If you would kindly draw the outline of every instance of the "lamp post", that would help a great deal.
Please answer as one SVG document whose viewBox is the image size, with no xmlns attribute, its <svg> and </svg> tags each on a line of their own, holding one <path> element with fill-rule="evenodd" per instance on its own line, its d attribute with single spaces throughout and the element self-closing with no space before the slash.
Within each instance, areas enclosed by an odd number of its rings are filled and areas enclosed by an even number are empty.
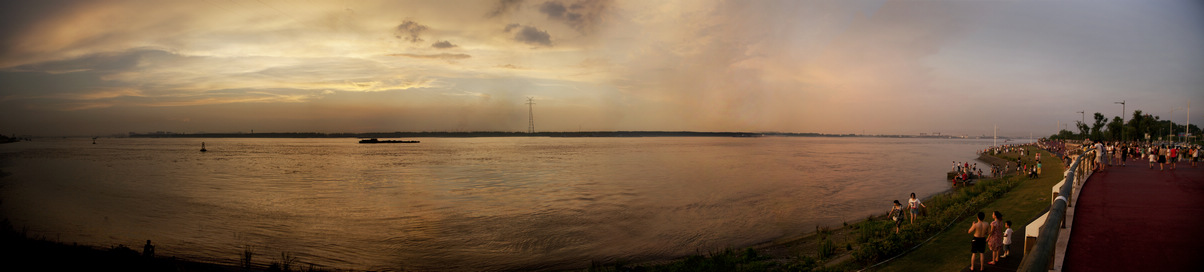
<svg viewBox="0 0 1204 272">
<path fill-rule="evenodd" d="M 1179 109 L 1183 109 L 1181 107 L 1178 107 L 1170 109 L 1170 114 L 1168 118 L 1168 127 L 1169 131 L 1168 134 L 1167 141 L 1173 142 L 1173 112 Z"/>
<path fill-rule="evenodd" d="M 1120 102 L 1114 102 L 1114 104 L 1121 104 L 1122 106 L 1122 112 L 1121 119 L 1122 117 L 1121 130 L 1122 142 L 1124 142 L 1125 135 L 1124 130 L 1124 125 L 1125 111 L 1126 113 L 1125 107 L 1126 102 L 1127 101 L 1123 100 Z"/>
</svg>

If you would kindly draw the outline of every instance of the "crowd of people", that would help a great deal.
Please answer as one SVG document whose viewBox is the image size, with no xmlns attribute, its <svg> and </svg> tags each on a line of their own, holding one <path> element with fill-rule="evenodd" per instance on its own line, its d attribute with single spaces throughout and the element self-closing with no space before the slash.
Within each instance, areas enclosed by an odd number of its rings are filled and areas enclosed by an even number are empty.
<svg viewBox="0 0 1204 272">
<path fill-rule="evenodd" d="M 1068 146 L 1066 141 L 1056 140 L 1043 140 L 1033 144 L 1051 153 L 1065 164 L 1069 165 L 1072 153 L 1089 150 L 1097 151 L 1093 161 L 1088 159 L 1087 163 L 1092 163 L 1097 171 L 1103 171 L 1112 166 L 1125 167 L 1129 161 L 1148 161 L 1148 168 L 1153 169 L 1156 164 L 1160 171 L 1174 170 L 1179 162 L 1190 162 L 1190 167 L 1197 167 L 1201 158 L 1201 146 L 1170 143 L 1115 142 L 1099 142 L 1085 141 L 1082 149 L 1072 149 L 1073 145 Z M 979 212 L 976 220 L 967 231 L 972 237 L 970 270 L 983 270 L 984 263 L 994 265 L 999 259 L 1008 257 L 1013 230 L 1011 221 L 1004 221 L 1002 213 L 996 211 L 992 213 L 993 222 L 985 222 L 985 213 Z M 1017 172 L 1022 173 L 1031 178 L 1038 178 L 1041 172 L 1043 162 L 1039 152 L 1029 157 L 1023 145 L 1006 145 L 986 149 L 981 152 L 993 155 L 1014 152 L 1019 154 L 1015 161 Z M 995 176 L 1012 169 L 1010 161 L 998 172 L 993 166 L 990 173 Z M 985 251 L 991 249 L 991 261 L 986 261 Z M 978 261 L 977 267 L 975 263 L 976 257 Z"/>
<path fill-rule="evenodd" d="M 955 187 L 960 182 L 964 183 L 972 179 L 984 177 L 982 169 L 979 169 L 977 163 L 961 162 L 953 161 L 952 172 L 954 173 L 952 181 Z M 992 166 L 992 175 L 996 175 L 996 170 Z"/>
<path fill-rule="evenodd" d="M 1201 147 L 1197 145 L 1187 145 L 1171 143 L 1112 142 L 1089 142 L 1086 146 L 1095 150 L 1097 154 L 1092 162 L 1096 171 L 1102 171 L 1111 166 L 1127 166 L 1127 162 L 1132 160 L 1143 161 L 1148 161 L 1148 168 L 1153 169 L 1156 164 L 1160 171 L 1174 170 L 1179 162 L 1189 162 L 1192 167 L 1197 167 L 1201 158 Z"/>
<path fill-rule="evenodd" d="M 978 259 L 977 270 L 984 270 L 984 263 L 993 265 L 1001 259 L 1010 256 L 1010 246 L 1012 242 L 1012 221 L 1005 221 L 1002 213 L 995 210 L 992 214 L 993 222 L 985 222 L 985 213 L 981 212 L 977 213 L 977 221 L 973 222 L 967 232 L 972 235 L 971 252 L 971 261 L 970 270 L 975 270 L 975 259 Z M 1043 141 L 1035 143 L 1016 145 L 1006 145 L 989 148 L 982 151 L 991 155 L 999 155 L 1005 153 L 1014 153 L 1018 155 L 1015 161 L 1015 171 L 1031 178 L 1038 178 L 1044 165 L 1040 152 L 1031 152 L 1024 147 L 1032 145 L 1066 159 L 1064 143 L 1056 141 Z M 1003 167 L 992 167 L 992 176 L 1002 175 L 1007 171 L 1012 169 L 1012 162 L 1008 161 Z M 991 261 L 986 261 L 985 251 L 991 249 Z"/>
<path fill-rule="evenodd" d="M 1096 171 L 1103 171 L 1110 166 L 1126 166 L 1130 160 L 1146 160 L 1151 170 L 1156 164 L 1161 171 L 1174 170 L 1178 162 L 1190 162 L 1191 167 L 1197 167 L 1201 159 L 1201 146 L 1166 143 L 1118 142 L 1099 142 L 1085 141 L 1082 149 L 1075 149 L 1064 140 L 1042 140 L 1035 143 L 1020 145 L 1002 145 L 981 150 L 980 153 L 995 155 L 1007 153 L 1018 153 L 1015 163 L 1015 171 L 1031 178 L 1038 178 L 1042 173 L 1043 163 L 1040 152 L 1032 152 L 1031 157 L 1025 145 L 1034 145 L 1041 149 L 1048 151 L 1064 164 L 1069 165 L 1073 153 L 1080 155 L 1082 151 L 1091 150 L 1097 151 L 1094 159 L 1086 162 L 1094 164 Z M 994 221 L 987 223 L 983 212 L 977 213 L 977 221 L 973 222 L 967 232 L 972 235 L 970 270 L 976 270 L 975 259 L 978 259 L 977 270 L 983 270 L 984 263 L 994 265 L 999 259 L 1008 257 L 1013 234 L 1011 221 L 1004 221 L 1002 213 L 995 211 L 991 214 Z M 895 224 L 897 234 L 910 213 L 910 222 L 914 223 L 915 218 L 921 214 L 921 208 L 928 208 L 912 194 L 906 205 L 896 199 L 889 215 Z M 953 161 L 952 168 L 954 185 L 976 177 L 983 177 L 983 170 L 975 163 Z M 1001 165 L 990 164 L 990 173 L 992 177 L 1001 176 L 1013 169 L 1011 160 Z M 987 262 L 985 254 L 987 248 L 991 250 L 991 261 Z"/>
<path fill-rule="evenodd" d="M 1041 169 L 1042 167 L 1040 155 L 1038 152 L 1032 161 L 1026 161 L 1023 156 L 1017 157 L 1017 173 L 1024 173 L 1028 177 L 1032 179 L 1038 178 L 1041 173 Z"/>
<path fill-rule="evenodd" d="M 1024 148 L 1033 144 L 1009 144 L 987 148 L 979 152 L 990 155 L 998 155 L 1006 153 L 1016 153 L 1017 157 L 1014 163 L 1014 169 L 1012 161 L 1005 162 L 1004 165 L 1000 165 L 992 164 L 990 169 L 991 177 L 998 177 L 1012 171 L 1016 173 L 1022 174 L 1030 178 L 1037 178 L 1041 175 L 1042 161 L 1040 153 L 1033 153 Z M 1052 149 L 1043 144 L 1039 141 L 1036 145 L 1055 154 L 1062 154 L 1061 150 L 1056 148 Z M 958 180 L 954 180 L 955 185 Z M 981 176 L 981 171 L 978 175 Z"/>
</svg>

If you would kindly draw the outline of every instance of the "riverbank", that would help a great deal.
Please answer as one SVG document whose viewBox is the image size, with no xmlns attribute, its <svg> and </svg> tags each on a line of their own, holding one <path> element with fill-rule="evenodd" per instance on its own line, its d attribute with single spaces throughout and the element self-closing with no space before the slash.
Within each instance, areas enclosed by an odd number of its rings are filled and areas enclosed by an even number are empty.
<svg viewBox="0 0 1204 272">
<path fill-rule="evenodd" d="M 270 272 L 293 271 L 344 271 L 299 262 L 284 260 L 274 260 L 266 265 L 251 263 L 244 266 L 238 266 L 182 259 L 171 256 L 143 256 L 141 250 L 132 249 L 124 245 L 117 245 L 106 248 L 84 245 L 62 243 L 50 240 L 45 237 L 31 237 L 23 231 L 15 230 L 9 221 L 3 219 L 0 223 L 0 262 L 9 267 L 34 268 L 39 271 L 161 271 L 188 272 Z M 272 260 L 273 255 L 252 257 Z"/>
<path fill-rule="evenodd" d="M 248 271 L 238 267 L 183 260 L 172 257 L 158 257 L 150 258 L 142 256 L 141 253 L 123 245 L 114 246 L 106 249 L 82 245 L 70 245 L 48 240 L 44 237 L 29 237 L 21 231 L 14 230 L 9 222 L 4 220 L 0 236 L 0 262 L 11 268 L 21 268 L 45 271 Z"/>
</svg>

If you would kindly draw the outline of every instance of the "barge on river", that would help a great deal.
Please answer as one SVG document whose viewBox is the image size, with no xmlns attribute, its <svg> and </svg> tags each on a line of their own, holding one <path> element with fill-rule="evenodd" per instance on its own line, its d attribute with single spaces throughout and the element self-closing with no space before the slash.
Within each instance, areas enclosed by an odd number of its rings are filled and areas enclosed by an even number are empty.
<svg viewBox="0 0 1204 272">
<path fill-rule="evenodd" d="M 358 142 L 361 144 L 366 144 L 387 143 L 420 143 L 420 141 L 416 141 L 396 140 L 379 140 L 376 138 L 373 138 L 369 139 L 363 139 Z"/>
</svg>

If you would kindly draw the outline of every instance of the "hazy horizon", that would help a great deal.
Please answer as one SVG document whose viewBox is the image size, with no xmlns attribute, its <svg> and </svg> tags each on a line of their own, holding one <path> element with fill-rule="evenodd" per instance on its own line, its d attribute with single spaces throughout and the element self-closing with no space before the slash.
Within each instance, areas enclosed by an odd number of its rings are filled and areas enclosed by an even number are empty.
<svg viewBox="0 0 1204 272">
<path fill-rule="evenodd" d="M 713 131 L 913 135 L 927 133 L 976 136 L 998 134 L 1016 137 L 1052 135 L 1065 123 L 1072 132 L 1081 112 L 1119 116 L 1125 100 L 1125 119 L 1136 109 L 1184 125 L 1190 101 L 1204 101 L 1204 4 L 1198 1 L 633 1 L 588 0 L 412 1 L 348 1 L 307 3 L 268 1 L 11 1 L 0 5 L 0 134 L 53 136 L 122 134 L 130 132 L 238 132 L 527 131 L 529 97 L 533 98 L 536 131 Z M 1204 123 L 1204 111 L 1195 110 L 1194 119 Z"/>
</svg>

